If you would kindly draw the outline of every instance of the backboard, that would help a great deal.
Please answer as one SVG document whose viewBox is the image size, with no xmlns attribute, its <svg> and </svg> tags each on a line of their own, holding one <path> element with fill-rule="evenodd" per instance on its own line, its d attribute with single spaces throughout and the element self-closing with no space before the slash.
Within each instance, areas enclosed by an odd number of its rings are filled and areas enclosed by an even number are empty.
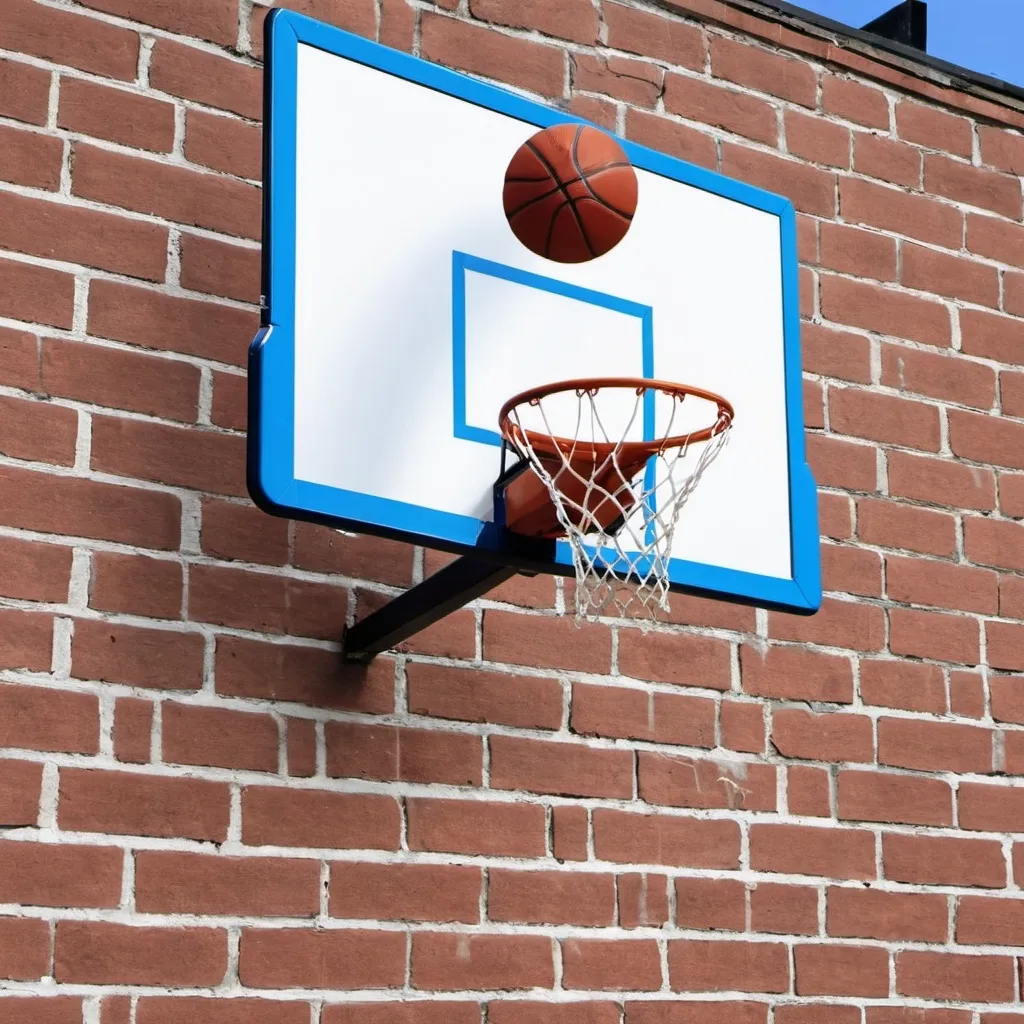
<svg viewBox="0 0 1024 1024">
<path fill-rule="evenodd" d="M 577 120 L 565 112 L 288 12 L 276 10 L 268 20 L 265 145 L 264 326 L 250 348 L 249 489 L 266 511 L 463 553 L 521 558 L 529 568 L 571 575 L 571 554 L 562 541 L 522 547 L 493 525 L 493 485 L 502 465 L 497 415 L 506 398 L 539 384 L 585 376 L 655 377 L 717 392 L 733 403 L 737 414 L 729 442 L 684 509 L 672 548 L 671 587 L 804 612 L 817 610 L 821 595 L 815 484 L 804 459 L 795 214 L 787 200 L 623 140 L 638 177 L 638 206 L 627 236 L 611 252 L 587 263 L 561 265 L 531 253 L 512 234 L 502 208 L 503 175 L 514 152 L 540 128 Z"/>
</svg>

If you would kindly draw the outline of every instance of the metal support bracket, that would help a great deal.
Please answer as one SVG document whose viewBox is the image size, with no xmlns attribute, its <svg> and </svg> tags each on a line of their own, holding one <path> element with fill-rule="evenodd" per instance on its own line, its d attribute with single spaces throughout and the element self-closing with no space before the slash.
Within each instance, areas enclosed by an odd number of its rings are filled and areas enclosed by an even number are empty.
<svg viewBox="0 0 1024 1024">
<path fill-rule="evenodd" d="M 342 657 L 346 664 L 366 664 L 377 654 L 389 649 L 517 574 L 521 570 L 504 563 L 471 555 L 464 555 L 355 624 L 345 632 L 342 642 Z"/>
</svg>

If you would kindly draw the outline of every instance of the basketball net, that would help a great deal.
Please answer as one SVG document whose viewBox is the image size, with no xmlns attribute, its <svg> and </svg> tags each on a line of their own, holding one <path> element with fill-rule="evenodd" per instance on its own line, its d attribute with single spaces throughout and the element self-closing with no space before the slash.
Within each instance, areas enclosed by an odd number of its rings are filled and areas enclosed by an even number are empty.
<svg viewBox="0 0 1024 1024">
<path fill-rule="evenodd" d="M 731 415 L 720 407 L 711 438 L 690 443 L 694 435 L 672 436 L 686 395 L 664 393 L 672 402 L 671 414 L 658 445 L 639 471 L 629 469 L 637 461 L 623 459 L 623 449 L 635 444 L 624 439 L 641 418 L 646 392 L 661 388 L 637 388 L 632 415 L 621 437 L 613 437 L 600 416 L 600 388 L 574 389 L 578 401 L 575 438 L 558 438 L 552 429 L 542 398 L 533 399 L 510 410 L 509 419 L 516 428 L 509 442 L 544 483 L 571 549 L 575 573 L 575 622 L 613 613 L 652 621 L 669 609 L 669 565 L 676 530 L 682 510 L 708 468 L 726 445 L 732 425 Z M 611 445 L 611 451 L 596 458 L 592 454 L 580 455 L 580 446 L 592 453 L 594 444 Z M 530 436 L 558 443 L 539 454 Z M 700 450 L 692 469 L 684 465 L 691 448 Z M 615 519 L 607 514 L 610 501 Z M 523 423 L 524 413 L 533 422 Z"/>
</svg>

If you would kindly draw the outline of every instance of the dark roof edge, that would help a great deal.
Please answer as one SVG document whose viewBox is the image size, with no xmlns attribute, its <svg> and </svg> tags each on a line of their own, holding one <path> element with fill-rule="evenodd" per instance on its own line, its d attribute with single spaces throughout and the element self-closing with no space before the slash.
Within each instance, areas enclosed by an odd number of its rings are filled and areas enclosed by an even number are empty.
<svg viewBox="0 0 1024 1024">
<path fill-rule="evenodd" d="M 1024 88 L 951 63 L 895 41 L 832 20 L 783 0 L 722 0 L 726 5 L 750 14 L 781 23 L 792 29 L 833 42 L 843 47 L 937 84 L 961 90 L 1024 112 Z M 658 5 L 678 12 L 687 8 L 687 0 L 653 0 Z"/>
</svg>

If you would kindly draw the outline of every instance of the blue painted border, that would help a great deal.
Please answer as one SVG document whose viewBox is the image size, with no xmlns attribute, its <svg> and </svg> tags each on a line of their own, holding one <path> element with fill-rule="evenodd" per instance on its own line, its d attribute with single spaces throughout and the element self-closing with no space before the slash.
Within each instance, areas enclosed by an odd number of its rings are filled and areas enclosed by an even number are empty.
<svg viewBox="0 0 1024 1024">
<path fill-rule="evenodd" d="M 502 439 L 497 430 L 487 430 L 467 423 L 466 368 L 466 272 L 472 272 L 496 278 L 594 305 L 638 318 L 641 324 L 641 371 L 643 376 L 649 378 L 654 376 L 654 332 L 652 307 L 464 253 L 455 250 L 452 255 L 453 375 L 454 435 L 462 439 L 501 447 Z M 654 393 L 649 393 L 644 400 L 644 438 L 653 438 L 654 422 Z"/>
<path fill-rule="evenodd" d="M 295 480 L 293 459 L 294 429 L 295 122 L 298 44 L 306 44 L 443 92 L 542 128 L 582 119 L 294 13 L 276 8 L 266 20 L 264 134 L 264 207 L 263 326 L 250 347 L 248 478 L 250 493 L 260 507 L 274 514 L 331 523 L 343 528 L 386 535 L 457 551 L 481 547 L 502 550 L 494 530 L 473 519 Z M 778 216 L 781 222 L 785 365 L 793 571 L 791 580 L 766 577 L 675 559 L 670 566 L 674 589 L 706 591 L 746 602 L 804 612 L 818 610 L 821 590 L 816 486 L 804 454 L 795 212 L 789 200 L 625 140 L 619 140 L 633 165 Z M 567 544 L 560 542 L 552 571 L 566 573 L 572 565 Z"/>
</svg>

